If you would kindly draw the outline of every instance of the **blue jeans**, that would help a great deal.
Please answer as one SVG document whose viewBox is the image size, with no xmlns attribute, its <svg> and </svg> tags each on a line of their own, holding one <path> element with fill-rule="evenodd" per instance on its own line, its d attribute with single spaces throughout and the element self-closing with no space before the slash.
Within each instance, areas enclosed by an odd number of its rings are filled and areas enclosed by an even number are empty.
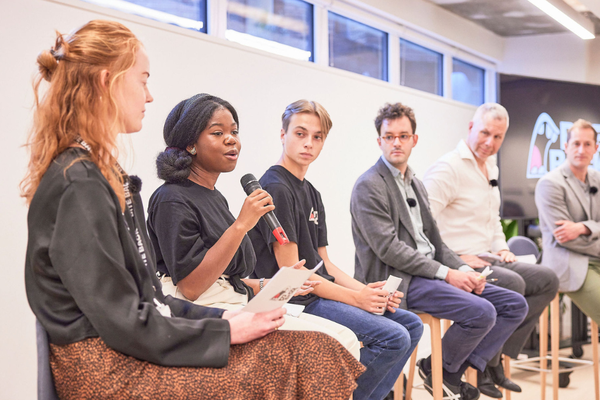
<svg viewBox="0 0 600 400">
<path fill-rule="evenodd" d="M 335 301 L 320 298 L 307 306 L 304 312 L 325 318 L 347 327 L 355 333 L 357 337 L 363 344 L 361 351 L 360 362 L 368 368 L 357 380 L 358 386 L 354 393 L 354 400 L 366 399 L 381 400 L 389 393 L 407 361 L 421 338 L 423 331 L 421 319 L 413 313 L 399 308 L 394 314 L 388 311 L 382 316 L 375 315 L 356 307 Z"/>
<path fill-rule="evenodd" d="M 457 372 L 464 362 L 468 361 L 482 372 L 486 365 L 502 347 L 505 342 L 522 322 L 528 311 L 528 306 L 524 297 L 518 293 L 493 285 L 487 284 L 482 294 L 478 295 L 461 290 L 441 280 L 418 277 L 412 277 L 406 296 L 408 308 L 425 312 L 435 317 L 452 320 L 454 323 L 442 338 L 443 367 L 449 372 Z"/>
</svg>

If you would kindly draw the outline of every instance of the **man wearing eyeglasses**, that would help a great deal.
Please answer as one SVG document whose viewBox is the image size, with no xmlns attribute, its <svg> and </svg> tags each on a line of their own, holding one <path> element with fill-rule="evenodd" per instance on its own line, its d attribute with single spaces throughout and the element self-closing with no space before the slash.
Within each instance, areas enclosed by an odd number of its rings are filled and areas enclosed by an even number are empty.
<svg viewBox="0 0 600 400">
<path fill-rule="evenodd" d="M 558 289 L 558 278 L 552 270 L 544 266 L 518 262 L 514 254 L 509 250 L 500 221 L 500 193 L 498 187 L 499 170 L 496 164 L 496 155 L 502 144 L 509 125 L 509 117 L 505 107 L 495 103 L 485 103 L 478 108 L 468 126 L 469 130 L 466 140 L 461 140 L 455 150 L 445 155 L 430 167 L 424 176 L 423 181 L 429 195 L 431 211 L 438 224 L 442 239 L 468 265 L 479 272 L 489 265 L 494 272 L 491 277 L 499 279 L 496 284 L 524 295 L 530 309 L 526 318 L 504 345 L 502 352 L 513 358 L 517 357 L 544 309 L 555 296 Z M 478 374 L 478 385 L 483 394 L 493 397 L 501 397 L 501 393 L 494 385 L 498 385 L 512 391 L 520 391 L 520 387 L 505 377 L 499 354 L 490 361 L 485 372 Z"/>
<path fill-rule="evenodd" d="M 429 209 L 427 193 L 421 181 L 416 178 L 408 163 L 412 149 L 418 142 L 414 112 L 410 107 L 398 103 L 385 105 L 379 112 L 374 124 L 378 134 L 377 142 L 383 154 L 377 162 L 356 181 L 351 198 L 352 230 L 356 250 L 355 265 L 355 278 L 365 283 L 384 280 L 393 275 L 403 279 L 399 290 L 407 294 L 401 307 L 428 313 L 436 317 L 448 319 L 455 322 L 444 336 L 442 345 L 444 396 L 466 400 L 478 399 L 480 394 L 478 389 L 461 380 L 461 376 L 469 365 L 482 370 L 525 317 L 528 308 L 524 298 L 518 293 L 492 285 L 486 285 L 485 277 L 474 271 L 444 244 Z M 425 386 L 431 394 L 431 357 L 419 361 L 419 373 L 425 382 Z"/>
</svg>

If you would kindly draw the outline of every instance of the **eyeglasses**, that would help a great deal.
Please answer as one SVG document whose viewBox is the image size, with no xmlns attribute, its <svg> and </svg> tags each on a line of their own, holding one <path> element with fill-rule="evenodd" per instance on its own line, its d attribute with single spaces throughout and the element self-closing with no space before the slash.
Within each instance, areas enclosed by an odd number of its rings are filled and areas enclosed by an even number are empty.
<svg viewBox="0 0 600 400">
<path fill-rule="evenodd" d="M 397 138 L 398 139 L 399 139 L 401 143 L 406 143 L 414 136 L 416 135 L 412 134 L 404 134 L 396 136 L 389 134 L 387 135 L 381 136 L 381 140 L 382 139 L 388 144 L 393 144 Z"/>
</svg>

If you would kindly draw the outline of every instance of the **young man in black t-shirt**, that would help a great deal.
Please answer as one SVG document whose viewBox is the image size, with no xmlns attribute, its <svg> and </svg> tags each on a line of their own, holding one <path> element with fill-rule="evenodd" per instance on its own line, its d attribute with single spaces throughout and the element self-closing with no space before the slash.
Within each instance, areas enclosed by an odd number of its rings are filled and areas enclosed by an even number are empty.
<svg viewBox="0 0 600 400">
<path fill-rule="evenodd" d="M 259 278 L 271 278 L 281 266 L 292 265 L 305 258 L 307 267 L 312 268 L 323 259 L 324 265 L 311 279 L 321 282 L 310 295 L 293 298 L 292 303 L 305 305 L 304 312 L 326 318 L 350 328 L 363 344 L 360 361 L 368 368 L 357 380 L 358 386 L 354 394 L 354 399 L 383 399 L 389 392 L 422 335 L 422 324 L 419 318 L 412 313 L 398 308 L 402 294 L 398 291 L 388 298 L 387 293 L 382 288 L 385 282 L 376 282 L 365 285 L 352 278 L 331 262 L 327 254 L 327 232 L 324 207 L 319 192 L 304 178 L 311 163 L 319 156 L 332 123 L 326 110 L 319 103 L 300 100 L 289 105 L 283 114 L 280 138 L 283 146 L 283 152 L 277 164 L 269 169 L 260 180 L 262 187 L 271 194 L 276 207 L 275 212 L 290 241 L 289 245 L 281 245 L 277 242 L 265 222 L 261 221 L 250 233 L 257 257 L 257 262 L 253 276 Z M 372 314 L 379 312 L 384 316 Z"/>
</svg>

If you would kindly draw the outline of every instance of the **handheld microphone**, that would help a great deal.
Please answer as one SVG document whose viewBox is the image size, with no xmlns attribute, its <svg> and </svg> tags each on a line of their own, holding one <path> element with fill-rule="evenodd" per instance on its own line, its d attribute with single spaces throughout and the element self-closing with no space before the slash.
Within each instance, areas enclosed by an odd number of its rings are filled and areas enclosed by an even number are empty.
<svg viewBox="0 0 600 400">
<path fill-rule="evenodd" d="M 589 190 L 590 194 L 594 195 L 598 192 L 598 188 L 594 186 L 591 186 Z"/>
<path fill-rule="evenodd" d="M 498 181 L 495 179 L 493 179 L 489 181 L 490 186 L 495 187 L 499 186 L 498 185 Z"/>
<path fill-rule="evenodd" d="M 411 208 L 416 206 L 417 204 L 416 200 L 413 198 L 407 198 L 407 200 L 406 200 L 408 204 Z"/>
<path fill-rule="evenodd" d="M 267 224 L 280 245 L 284 245 L 290 242 L 276 216 L 272 210 L 263 215 L 263 218 Z M 253 174 L 245 174 L 241 179 L 241 184 L 243 188 L 247 195 L 249 195 L 253 192 L 258 189 L 262 189 L 261 185 Z"/>
</svg>

